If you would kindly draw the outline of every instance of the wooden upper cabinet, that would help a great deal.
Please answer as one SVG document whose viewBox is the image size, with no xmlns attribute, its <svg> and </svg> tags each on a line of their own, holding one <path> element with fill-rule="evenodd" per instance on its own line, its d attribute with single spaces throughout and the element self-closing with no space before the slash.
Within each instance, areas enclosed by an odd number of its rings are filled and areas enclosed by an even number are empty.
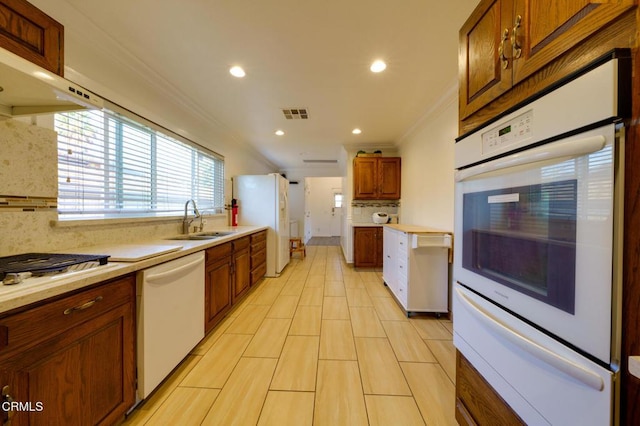
<svg viewBox="0 0 640 426">
<path fill-rule="evenodd" d="M 354 160 L 354 200 L 395 200 L 400 199 L 401 193 L 401 159 L 398 157 L 356 157 Z"/>
<path fill-rule="evenodd" d="M 634 6 L 635 0 L 609 1 L 570 0 L 536 1 L 515 0 L 513 28 L 510 48 L 512 48 L 514 84 L 518 83 L 607 25 Z"/>
<path fill-rule="evenodd" d="M 569 73 L 571 67 L 563 63 L 562 56 L 594 35 L 634 7 L 635 0 L 614 1 L 564 0 L 535 1 L 515 0 L 482 0 L 461 29 L 459 35 L 459 81 L 460 85 L 459 108 L 459 120 L 464 120 L 553 62 L 558 61 L 567 72 L 551 71 L 545 73 L 556 77 L 542 76 L 544 86 L 548 86 Z M 532 95 L 543 87 L 531 83 L 530 92 L 520 98 Z M 498 108 L 490 117 L 502 112 Z M 506 102 L 502 110 L 507 108 Z"/>
<path fill-rule="evenodd" d="M 507 59 L 509 44 L 509 37 L 512 18 L 512 0 L 493 0 L 481 2 L 459 32 L 459 87 L 460 119 L 468 116 L 510 89 L 512 85 L 512 70 Z"/>
<path fill-rule="evenodd" d="M 56 21 L 25 0 L 0 0 L 0 47 L 12 52 L 62 77 L 64 73 L 64 27 Z"/>
</svg>

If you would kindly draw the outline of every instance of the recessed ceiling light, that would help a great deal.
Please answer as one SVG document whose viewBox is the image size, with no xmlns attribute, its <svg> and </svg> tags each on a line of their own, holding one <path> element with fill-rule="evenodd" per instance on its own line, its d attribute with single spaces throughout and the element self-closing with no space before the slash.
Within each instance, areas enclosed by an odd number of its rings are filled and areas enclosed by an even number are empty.
<svg viewBox="0 0 640 426">
<path fill-rule="evenodd" d="M 284 135 L 284 131 L 280 130 L 275 131 L 275 134 L 279 136 L 280 136 Z"/>
<path fill-rule="evenodd" d="M 352 133 L 357 135 L 362 133 L 361 129 L 357 128 L 356 128 L 352 130 Z"/>
<path fill-rule="evenodd" d="M 371 64 L 370 69 L 372 72 L 377 73 L 384 71 L 386 68 L 386 64 L 384 61 L 380 60 L 376 60 Z"/>
<path fill-rule="evenodd" d="M 235 77 L 241 78 L 244 77 L 246 75 L 245 71 L 239 66 L 234 66 L 228 71 Z"/>
</svg>

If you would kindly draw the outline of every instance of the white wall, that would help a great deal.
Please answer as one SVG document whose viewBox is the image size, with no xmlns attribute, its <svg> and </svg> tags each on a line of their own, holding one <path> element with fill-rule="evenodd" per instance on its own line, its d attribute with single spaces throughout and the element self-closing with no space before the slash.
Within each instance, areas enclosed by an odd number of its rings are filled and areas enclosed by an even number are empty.
<svg viewBox="0 0 640 426">
<path fill-rule="evenodd" d="M 399 223 L 427 226 L 449 231 L 453 231 L 454 195 L 454 149 L 457 132 L 457 100 L 456 91 L 451 90 L 446 98 L 431 110 L 419 124 L 399 144 L 399 153 L 402 158 L 402 194 Z"/>
</svg>

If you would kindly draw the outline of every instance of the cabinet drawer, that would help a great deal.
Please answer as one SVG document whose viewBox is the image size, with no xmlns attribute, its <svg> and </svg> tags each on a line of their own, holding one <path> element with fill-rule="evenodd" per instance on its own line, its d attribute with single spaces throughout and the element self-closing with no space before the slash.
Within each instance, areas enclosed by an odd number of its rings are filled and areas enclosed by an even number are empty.
<svg viewBox="0 0 640 426">
<path fill-rule="evenodd" d="M 408 301 L 407 292 L 406 277 L 403 279 L 401 275 L 398 284 L 398 288 L 397 297 L 401 304 L 405 307 L 407 307 L 407 299 Z"/>
<path fill-rule="evenodd" d="M 233 250 L 236 251 L 246 248 L 248 248 L 250 244 L 250 237 L 246 236 L 233 241 L 232 242 L 233 246 Z"/>
<path fill-rule="evenodd" d="M 256 268 L 258 266 L 266 262 L 266 249 L 263 249 L 255 253 L 252 250 L 251 257 L 251 268 L 252 270 Z"/>
<path fill-rule="evenodd" d="M 134 301 L 135 295 L 135 278 L 131 275 L 103 285 L 52 301 L 16 314 L 10 315 L 0 320 L 0 358 L 19 349 L 31 347 L 75 327 L 84 322 L 123 304 Z"/>
<path fill-rule="evenodd" d="M 251 280 L 250 285 L 252 286 L 262 279 L 265 276 L 266 272 L 266 262 L 263 264 L 258 266 L 254 269 L 251 272 Z"/>
<path fill-rule="evenodd" d="M 222 258 L 230 256 L 232 248 L 231 243 L 226 243 L 221 245 L 215 246 L 207 249 L 205 255 L 206 263 L 216 262 Z"/>
<path fill-rule="evenodd" d="M 266 230 L 250 235 L 250 240 L 252 245 L 253 245 L 259 242 L 266 242 L 267 234 Z"/>
</svg>

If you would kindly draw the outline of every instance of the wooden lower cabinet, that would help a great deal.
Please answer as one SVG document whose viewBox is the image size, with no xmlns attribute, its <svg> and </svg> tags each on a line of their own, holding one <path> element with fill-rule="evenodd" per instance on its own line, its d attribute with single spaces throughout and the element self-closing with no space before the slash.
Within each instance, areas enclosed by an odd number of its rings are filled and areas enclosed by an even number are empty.
<svg viewBox="0 0 640 426">
<path fill-rule="evenodd" d="M 211 331 L 225 316 L 231 309 L 233 305 L 245 296 L 253 285 L 257 284 L 266 272 L 266 230 L 244 237 L 207 249 L 205 253 L 205 333 Z M 256 269 L 252 264 L 254 257 L 253 249 L 254 245 L 254 238 L 257 238 L 256 243 L 264 240 L 264 246 L 261 253 L 256 253 L 256 258 L 260 260 L 262 253 L 264 258 L 263 269 Z M 260 239 L 264 235 L 264 239 Z"/>
<path fill-rule="evenodd" d="M 251 272 L 250 287 L 255 285 L 266 275 L 266 243 L 267 231 L 265 230 L 251 235 L 250 258 L 251 256 L 250 264 Z"/>
<path fill-rule="evenodd" d="M 1 335 L 7 337 L 0 344 L 0 386 L 3 392 L 3 401 L 11 400 L 28 405 L 30 411 L 0 411 L 4 425 L 9 415 L 12 426 L 29 425 L 110 425 L 119 422 L 135 401 L 135 277 L 129 275 L 71 295 L 49 300 L 0 319 Z"/>
<path fill-rule="evenodd" d="M 222 245 L 213 247 L 206 250 L 205 279 L 205 332 L 210 331 L 221 321 L 232 306 L 232 255 L 231 257 L 232 246 L 230 242 Z"/>
<path fill-rule="evenodd" d="M 234 291 L 233 296 L 233 300 L 239 299 L 241 297 L 249 290 L 251 273 L 250 266 L 250 253 L 249 249 L 250 243 L 250 237 L 249 236 L 233 241 L 233 280 L 234 284 L 233 287 Z"/>
<path fill-rule="evenodd" d="M 455 416 L 458 424 L 462 426 L 473 425 L 508 426 L 525 425 L 518 415 L 513 411 L 460 352 L 456 350 L 456 409 Z"/>
<path fill-rule="evenodd" d="M 383 231 L 381 226 L 371 226 L 369 227 L 354 227 L 354 267 L 383 267 Z"/>
</svg>

